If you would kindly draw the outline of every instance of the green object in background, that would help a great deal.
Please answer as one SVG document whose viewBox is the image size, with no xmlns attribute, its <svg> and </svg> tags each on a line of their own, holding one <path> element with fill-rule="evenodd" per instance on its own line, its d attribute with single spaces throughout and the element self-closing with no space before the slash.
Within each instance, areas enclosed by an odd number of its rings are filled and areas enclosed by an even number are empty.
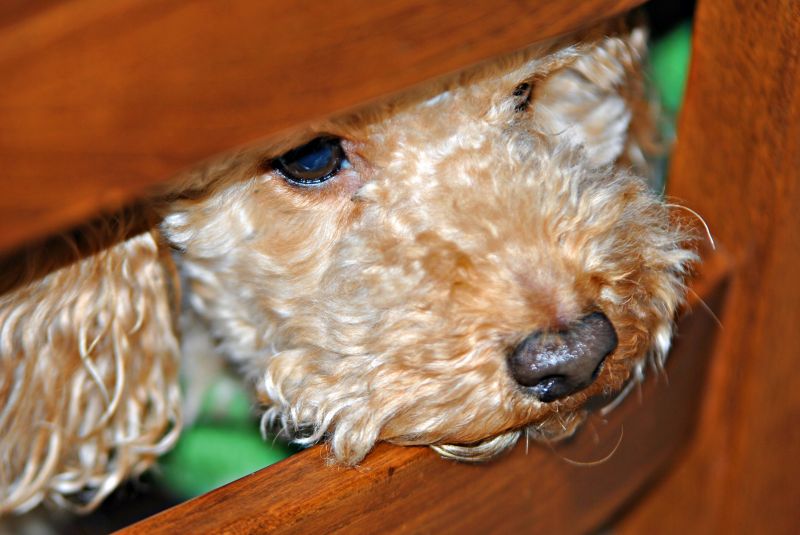
<svg viewBox="0 0 800 535">
<path fill-rule="evenodd" d="M 209 491 L 285 458 L 294 453 L 290 447 L 280 443 L 264 440 L 253 422 L 248 428 L 219 425 L 198 424 L 184 431 L 177 445 L 160 463 L 160 478 L 171 492 L 181 498 L 190 498 Z"/>
<path fill-rule="evenodd" d="M 651 48 L 651 65 L 653 80 L 659 89 L 664 107 L 672 114 L 678 114 L 683 98 L 690 60 L 691 48 L 691 34 L 692 30 L 691 23 L 687 21 L 680 25 L 653 44 Z"/>
<path fill-rule="evenodd" d="M 178 498 L 185 499 L 197 496 L 286 458 L 298 450 L 284 443 L 261 437 L 257 419 L 253 416 L 250 399 L 239 379 L 226 374 L 220 374 L 204 393 L 199 414 L 194 424 L 184 429 L 175 448 L 160 459 L 154 474 L 161 485 Z"/>
</svg>

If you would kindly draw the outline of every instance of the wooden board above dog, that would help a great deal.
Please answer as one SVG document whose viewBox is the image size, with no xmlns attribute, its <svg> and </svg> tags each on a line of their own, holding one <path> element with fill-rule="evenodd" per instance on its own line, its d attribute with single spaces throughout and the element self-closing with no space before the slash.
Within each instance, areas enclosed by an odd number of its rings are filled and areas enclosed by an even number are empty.
<svg viewBox="0 0 800 535">
<path fill-rule="evenodd" d="M 491 57 L 585 26 L 642 4 L 642 0 L 529 0 L 502 4 L 486 0 L 467 3 L 449 0 L 304 2 L 213 0 L 192 2 L 123 0 L 116 2 L 93 0 L 27 4 L 14 1 L 0 6 L 0 122 L 0 167 L 4 192 L 0 199 L 0 251 L 7 251 L 28 241 L 73 226 L 104 210 L 113 210 L 185 168 L 226 150 L 266 138 L 313 119 L 340 112 Z"/>
</svg>

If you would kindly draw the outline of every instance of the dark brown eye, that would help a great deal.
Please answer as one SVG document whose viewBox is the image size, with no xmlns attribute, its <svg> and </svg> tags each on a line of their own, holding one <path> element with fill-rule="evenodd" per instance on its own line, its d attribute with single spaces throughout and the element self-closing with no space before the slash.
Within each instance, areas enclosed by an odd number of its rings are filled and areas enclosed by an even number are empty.
<svg viewBox="0 0 800 535">
<path fill-rule="evenodd" d="M 530 83 L 525 82 L 518 85 L 514 90 L 512 94 L 515 101 L 515 112 L 521 112 L 527 110 L 529 107 L 531 98 L 532 88 Z"/>
<path fill-rule="evenodd" d="M 513 92 L 513 96 L 523 96 L 529 93 L 530 89 L 530 84 L 528 83 L 522 83 L 517 86 Z"/>
<path fill-rule="evenodd" d="M 295 184 L 304 186 L 322 183 L 336 175 L 343 166 L 347 163 L 340 139 L 335 137 L 318 137 L 306 144 L 295 148 L 289 151 L 272 161 L 272 167 L 280 173 L 289 181 Z"/>
</svg>

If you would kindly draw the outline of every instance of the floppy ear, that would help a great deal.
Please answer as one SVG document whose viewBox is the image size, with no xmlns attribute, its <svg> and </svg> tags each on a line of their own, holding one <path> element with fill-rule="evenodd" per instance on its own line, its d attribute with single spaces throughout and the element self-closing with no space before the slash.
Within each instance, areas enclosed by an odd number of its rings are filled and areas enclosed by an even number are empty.
<svg viewBox="0 0 800 535">
<path fill-rule="evenodd" d="M 591 164 L 598 167 L 622 160 L 642 172 L 647 169 L 645 154 L 655 149 L 652 105 L 647 97 L 643 76 L 643 64 L 646 52 L 647 32 L 641 27 L 612 36 L 603 37 L 581 52 L 574 62 L 552 74 L 535 86 L 532 105 L 534 119 L 547 134 L 569 137 L 573 143 L 584 146 Z"/>
<path fill-rule="evenodd" d="M 179 349 L 174 323 L 176 302 L 173 263 L 155 231 L 146 231 L 17 287 L 0 296 L 0 492 L 0 512 L 28 510 L 44 499 L 85 510 L 95 506 L 125 478 L 140 473 L 173 444 L 180 427 L 180 401 L 177 381 Z M 68 241 L 73 253 L 83 246 L 88 237 Z"/>
</svg>

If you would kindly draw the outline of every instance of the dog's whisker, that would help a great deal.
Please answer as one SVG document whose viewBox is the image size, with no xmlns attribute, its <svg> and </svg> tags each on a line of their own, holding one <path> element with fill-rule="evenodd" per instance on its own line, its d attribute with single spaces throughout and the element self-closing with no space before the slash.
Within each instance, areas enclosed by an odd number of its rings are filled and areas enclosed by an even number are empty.
<svg viewBox="0 0 800 535">
<path fill-rule="evenodd" d="M 668 203 L 663 206 L 670 208 L 674 208 L 686 211 L 693 215 L 700 223 L 703 227 L 707 238 L 713 251 L 716 250 L 716 244 L 711 233 L 710 228 L 706 221 L 699 213 L 692 209 L 686 206 L 680 204 L 672 203 Z"/>
<path fill-rule="evenodd" d="M 691 288 L 687 288 L 688 292 L 695 297 L 702 308 L 710 315 L 712 319 L 720 330 L 724 330 L 724 327 L 720 319 L 710 306 L 706 303 L 704 299 Z"/>
<path fill-rule="evenodd" d="M 579 467 L 589 467 L 603 464 L 609 461 L 616 453 L 621 445 L 624 434 L 624 428 L 622 424 L 620 426 L 620 431 L 618 439 L 615 445 L 607 455 L 600 459 L 593 461 L 580 461 L 568 458 L 558 453 L 559 458 L 568 464 Z"/>
</svg>

